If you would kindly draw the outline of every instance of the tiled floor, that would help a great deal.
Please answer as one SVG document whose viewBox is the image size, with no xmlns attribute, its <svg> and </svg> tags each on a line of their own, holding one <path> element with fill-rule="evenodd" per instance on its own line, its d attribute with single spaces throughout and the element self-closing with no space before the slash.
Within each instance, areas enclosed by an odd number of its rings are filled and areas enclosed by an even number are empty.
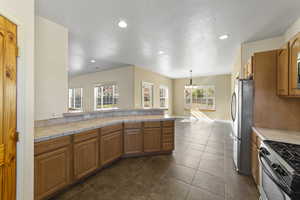
<svg viewBox="0 0 300 200">
<path fill-rule="evenodd" d="M 201 121 L 190 123 L 176 122 L 176 148 L 173 155 L 168 155 L 138 158 L 133 158 L 121 160 L 114 165 L 101 171 L 80 184 L 78 184 L 54 199 L 65 200 L 151 200 L 258 200 L 258 194 L 254 184 L 251 178 L 239 175 L 233 170 L 232 159 L 232 147 L 227 126 L 219 122 L 213 122 Z"/>
</svg>

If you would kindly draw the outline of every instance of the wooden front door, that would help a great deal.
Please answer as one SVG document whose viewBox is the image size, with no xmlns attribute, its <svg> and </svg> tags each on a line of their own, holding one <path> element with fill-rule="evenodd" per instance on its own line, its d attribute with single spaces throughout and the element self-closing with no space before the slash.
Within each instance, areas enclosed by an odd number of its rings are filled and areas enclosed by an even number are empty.
<svg viewBox="0 0 300 200">
<path fill-rule="evenodd" d="M 16 143 L 17 139 L 16 128 L 16 73 L 17 41 L 17 29 L 16 25 L 11 22 L 7 19 L 0 15 L 0 200 L 16 200 Z"/>
</svg>

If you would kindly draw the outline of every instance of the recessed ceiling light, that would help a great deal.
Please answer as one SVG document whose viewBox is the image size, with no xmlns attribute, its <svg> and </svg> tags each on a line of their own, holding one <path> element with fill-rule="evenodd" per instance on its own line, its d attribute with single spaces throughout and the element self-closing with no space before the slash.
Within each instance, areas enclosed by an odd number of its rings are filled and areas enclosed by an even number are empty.
<svg viewBox="0 0 300 200">
<path fill-rule="evenodd" d="M 226 34 L 224 35 L 219 36 L 220 41 L 221 40 L 225 40 L 229 38 L 229 35 Z"/>
<path fill-rule="evenodd" d="M 97 61 L 93 59 L 89 61 L 92 63 L 95 63 Z"/>
<path fill-rule="evenodd" d="M 161 55 L 165 53 L 164 51 L 159 51 L 158 54 Z"/>
<path fill-rule="evenodd" d="M 118 22 L 118 26 L 121 28 L 127 28 L 127 22 L 123 20 L 121 20 Z"/>
</svg>

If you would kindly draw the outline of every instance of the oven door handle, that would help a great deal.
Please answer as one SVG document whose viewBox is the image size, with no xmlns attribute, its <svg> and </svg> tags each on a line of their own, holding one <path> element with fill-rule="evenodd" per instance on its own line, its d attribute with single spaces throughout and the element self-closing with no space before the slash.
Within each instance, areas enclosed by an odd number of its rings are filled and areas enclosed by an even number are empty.
<svg viewBox="0 0 300 200">
<path fill-rule="evenodd" d="M 283 191 L 282 187 L 285 187 L 275 179 L 272 174 L 267 168 L 263 160 L 264 159 L 265 161 L 264 153 L 261 151 L 260 151 L 258 156 L 259 158 L 259 160 L 262 166 L 262 169 L 267 175 L 275 184 L 279 189 L 281 193 L 284 198 L 284 200 L 286 200 L 286 196 L 284 192 Z"/>
</svg>

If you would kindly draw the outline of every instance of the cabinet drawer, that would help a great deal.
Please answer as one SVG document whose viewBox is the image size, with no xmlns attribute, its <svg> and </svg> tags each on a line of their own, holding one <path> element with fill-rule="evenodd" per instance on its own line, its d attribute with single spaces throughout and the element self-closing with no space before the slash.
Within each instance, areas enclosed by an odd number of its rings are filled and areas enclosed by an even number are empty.
<svg viewBox="0 0 300 200">
<path fill-rule="evenodd" d="M 144 122 L 144 128 L 152 128 L 161 127 L 161 122 L 159 121 L 147 121 L 149 122 Z"/>
<path fill-rule="evenodd" d="M 163 135 L 163 142 L 173 142 L 174 140 L 174 139 L 173 135 Z"/>
<path fill-rule="evenodd" d="M 94 138 L 98 137 L 98 129 L 94 130 L 84 132 L 77 134 L 74 135 L 74 141 L 75 143 L 83 141 Z"/>
<path fill-rule="evenodd" d="M 128 123 L 124 123 L 124 128 L 127 129 L 138 129 L 142 128 L 142 123 L 140 122 L 130 122 Z"/>
<path fill-rule="evenodd" d="M 151 133 L 161 133 L 161 129 L 159 128 L 147 128 L 145 129 L 144 130 L 144 134 Z"/>
<path fill-rule="evenodd" d="M 122 124 L 114 124 L 116 125 L 112 125 L 101 128 L 101 135 L 106 135 L 106 134 L 122 130 L 123 126 L 122 128 Z"/>
<path fill-rule="evenodd" d="M 169 128 L 164 127 L 162 130 L 163 134 L 173 134 L 174 132 L 174 128 L 172 127 L 167 127 Z"/>
<path fill-rule="evenodd" d="M 172 120 L 167 120 L 169 121 L 163 121 L 162 123 L 164 128 L 165 127 L 173 127 L 174 125 L 174 121 Z"/>
<path fill-rule="evenodd" d="M 56 139 L 51 139 L 49 140 L 36 143 L 35 142 L 34 149 L 34 154 L 36 155 L 50 151 L 57 149 L 61 147 L 67 146 L 67 145 L 71 144 L 71 136 L 63 136 L 65 137 L 54 138 Z"/>
</svg>

